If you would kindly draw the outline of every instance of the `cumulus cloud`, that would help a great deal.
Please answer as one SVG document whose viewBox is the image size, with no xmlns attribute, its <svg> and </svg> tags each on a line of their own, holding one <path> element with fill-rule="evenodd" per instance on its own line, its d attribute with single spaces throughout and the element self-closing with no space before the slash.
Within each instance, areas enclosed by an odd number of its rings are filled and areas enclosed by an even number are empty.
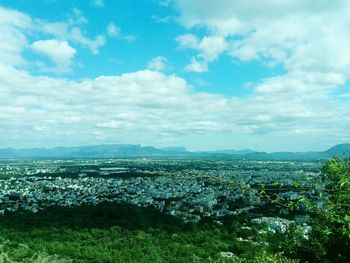
<svg viewBox="0 0 350 263">
<path fill-rule="evenodd" d="M 160 56 L 158 56 L 154 58 L 148 63 L 148 69 L 156 71 L 164 71 L 167 67 L 167 58 Z"/>
<path fill-rule="evenodd" d="M 207 61 L 212 61 L 217 59 L 219 54 L 226 50 L 227 44 L 224 38 L 219 36 L 205 36 L 200 42 L 196 48 L 197 49 L 202 53 L 198 55 Z"/>
<path fill-rule="evenodd" d="M 155 136 L 165 132 L 175 137 L 182 134 L 189 134 L 202 133 L 208 130 L 219 130 L 228 125 L 222 125 L 220 118 L 228 113 L 223 112 L 218 114 L 217 109 L 229 103 L 223 96 L 192 92 L 190 85 L 184 80 L 178 77 L 147 70 L 115 76 L 97 78 L 80 82 L 69 81 L 44 77 L 35 77 L 11 67 L 2 67 L 0 71 L 0 82 L 3 101 L 0 107 L 0 117 L 1 127 L 6 127 L 9 132 L 4 135 L 10 141 L 15 140 L 13 131 L 19 128 L 33 135 L 40 130 L 40 136 L 45 132 L 53 139 L 60 134 L 64 135 L 69 130 L 73 130 L 86 139 L 93 137 L 90 133 L 98 131 L 110 138 L 120 133 L 124 136 L 128 134 L 136 134 L 139 138 L 148 133 Z M 11 121 L 12 117 L 23 121 L 17 122 Z M 206 115 L 204 120 L 202 114 Z M 4 78 L 5 75 L 10 77 Z"/>
<path fill-rule="evenodd" d="M 68 38 L 90 49 L 92 53 L 97 54 L 99 53 L 99 48 L 104 45 L 105 45 L 106 41 L 106 40 L 105 36 L 101 35 L 96 36 L 96 38 L 94 39 L 90 39 L 83 34 L 82 30 L 78 27 L 75 27 L 71 29 L 71 32 Z"/>
<path fill-rule="evenodd" d="M 67 41 L 59 41 L 55 39 L 51 39 L 49 40 L 38 40 L 31 44 L 31 47 L 34 52 L 42 54 L 48 56 L 56 65 L 55 71 L 62 72 L 70 71 L 71 62 L 73 58 L 76 53 L 75 49 L 69 45 Z"/>
<path fill-rule="evenodd" d="M 114 22 L 110 22 L 107 26 L 106 29 L 106 33 L 108 37 L 112 38 L 119 37 L 119 39 L 121 39 L 130 42 L 134 41 L 137 37 L 133 35 L 128 35 L 122 34 L 120 27 L 117 26 Z"/>
<path fill-rule="evenodd" d="M 0 40 L 0 63 L 4 63 L 12 65 L 22 65 L 26 63 L 24 58 L 21 55 L 22 51 L 27 47 L 28 43 L 24 30 L 30 31 L 34 27 L 32 19 L 27 15 L 22 13 L 15 10 L 5 8 L 0 6 L 0 33 L 1 31 Z"/>
<path fill-rule="evenodd" d="M 74 8 L 66 21 L 56 22 L 50 22 L 42 20 L 36 20 L 36 30 L 53 36 L 59 40 L 73 42 L 83 47 L 87 48 L 94 54 L 98 54 L 100 48 L 106 44 L 106 37 L 104 33 L 97 35 L 94 37 L 89 37 L 83 29 L 84 25 L 88 23 L 88 20 L 83 16 L 82 12 L 78 9 Z M 108 27 L 107 29 L 107 35 L 108 33 Z"/>
<path fill-rule="evenodd" d="M 199 41 L 197 37 L 195 35 L 191 34 L 185 34 L 177 37 L 176 40 L 179 45 L 179 47 L 184 49 L 188 48 L 193 49 L 197 49 L 198 45 L 199 45 Z"/>
<path fill-rule="evenodd" d="M 93 39 L 86 36 L 80 26 L 88 22 L 78 9 L 73 9 L 71 16 L 64 22 L 49 22 L 38 19 L 34 19 L 24 13 L 11 9 L 5 8 L 0 6 L 0 29 L 2 33 L 0 37 L 0 63 L 16 66 L 27 66 L 31 63 L 38 65 L 40 70 L 58 73 L 69 72 L 72 61 L 77 50 L 71 46 L 70 42 L 90 49 L 92 53 L 97 54 L 99 50 L 106 42 L 104 34 L 98 35 Z M 30 50 L 37 54 L 45 55 L 51 59 L 56 66 L 55 68 L 49 67 L 42 61 L 30 62 L 25 59 L 21 54 L 26 50 Z M 33 37 L 34 35 L 37 39 L 30 41 L 28 39 Z"/>
<path fill-rule="evenodd" d="M 200 73 L 207 72 L 208 70 L 207 62 L 205 61 L 199 61 L 195 58 L 192 58 L 191 61 L 191 63 L 185 66 L 185 71 L 191 72 L 195 72 Z"/>
<path fill-rule="evenodd" d="M 158 145 L 160 138 L 182 140 L 195 136 L 201 138 L 206 135 L 227 133 L 239 139 L 244 135 L 249 135 L 251 139 L 269 141 L 273 144 L 273 140 L 281 140 L 282 145 L 286 145 L 282 138 L 306 138 L 317 141 L 321 137 L 327 137 L 331 133 L 333 143 L 348 138 L 350 127 L 350 111 L 346 105 L 350 102 L 347 96 L 341 104 L 334 102 L 325 95 L 292 97 L 281 94 L 277 96 L 258 95 L 245 99 L 233 98 L 215 94 L 194 92 L 191 85 L 179 77 L 149 70 L 145 70 L 114 76 L 103 76 L 93 79 L 81 81 L 73 81 L 55 78 L 32 76 L 27 72 L 3 65 L 0 69 L 0 93 L 2 100 L 0 107 L 0 120 L 2 132 L 2 145 L 9 144 L 23 143 L 27 140 L 45 143 L 70 144 L 73 139 L 78 143 L 85 144 L 93 141 L 112 142 L 118 139 L 122 142 L 135 142 L 135 137 L 139 143 Z M 329 141 L 324 141 L 322 145 L 328 145 Z"/>
<path fill-rule="evenodd" d="M 88 22 L 88 21 L 85 16 L 84 18 L 82 11 L 81 10 L 77 8 L 73 8 L 72 11 L 71 15 L 68 18 L 67 22 L 71 25 L 80 25 L 87 24 Z"/>
<path fill-rule="evenodd" d="M 217 60 L 219 55 L 220 54 L 227 49 L 227 44 L 225 38 L 220 36 L 209 36 L 203 37 L 200 41 L 196 36 L 192 34 L 185 34 L 177 37 L 176 40 L 179 44 L 179 48 L 184 49 L 188 48 L 196 50 L 200 53 L 196 56 L 204 61 L 199 63 L 194 57 L 190 64 L 185 67 L 185 70 L 190 71 L 196 72 L 198 73 L 207 72 L 208 68 L 207 64 L 212 61 Z"/>
<path fill-rule="evenodd" d="M 61 40 L 64 40 L 69 38 L 70 30 L 70 26 L 68 23 L 64 22 L 52 22 L 40 21 L 39 26 L 42 31 L 47 34 L 52 35 Z"/>
<path fill-rule="evenodd" d="M 343 96 L 334 96 L 328 91 L 343 84 L 348 78 L 347 38 L 348 34 L 344 32 L 343 23 L 332 20 L 321 29 L 315 30 L 316 43 L 310 32 L 310 21 L 303 27 L 293 29 L 304 33 L 290 32 L 290 39 L 278 29 L 280 20 L 267 21 L 273 17 L 282 17 L 281 12 L 286 14 L 300 7 L 281 1 L 281 9 L 267 9 L 269 14 L 263 14 L 256 1 L 236 1 L 242 5 L 229 8 L 234 1 L 224 1 L 218 6 L 214 6 L 211 1 L 206 1 L 199 7 L 188 0 L 182 9 L 182 23 L 189 28 L 198 26 L 207 28 L 207 36 L 186 35 L 178 39 L 180 48 L 190 48 L 199 52 L 191 61 L 191 71 L 207 71 L 207 64 L 216 59 L 223 53 L 244 61 L 259 60 L 282 64 L 286 70 L 286 74 L 264 79 L 255 84 L 255 91 L 249 97 L 239 98 L 210 93 L 200 92 L 184 79 L 176 75 L 159 72 L 163 67 L 161 63 L 149 69 L 112 76 L 101 76 L 93 79 L 75 80 L 33 75 L 18 66 L 26 62 L 22 55 L 22 51 L 31 47 L 51 58 L 54 62 L 64 64 L 71 63 L 75 53 L 69 47 L 71 43 L 78 44 L 82 42 L 97 52 L 100 45 L 92 45 L 83 32 L 76 31 L 75 39 L 71 35 L 74 26 L 66 23 L 49 23 L 35 22 L 27 15 L 12 10 L 0 9 L 0 99 L 0 147 L 14 146 L 18 147 L 38 145 L 44 146 L 118 142 L 123 143 L 139 143 L 154 145 L 171 143 L 206 148 L 211 142 L 213 147 L 220 144 L 242 148 L 251 147 L 263 150 L 281 150 L 286 148 L 300 150 L 309 145 L 317 145 L 322 149 L 336 143 L 348 140 L 350 128 L 350 99 L 348 90 Z M 44 30 L 54 38 L 34 42 L 30 46 L 25 32 Z M 327 9 L 317 2 L 316 6 L 322 16 L 327 13 L 331 19 L 338 9 L 334 6 Z M 52 51 L 44 50 L 49 44 L 59 49 L 68 50 L 62 58 Z M 304 12 L 310 20 L 319 19 L 312 8 L 306 8 Z M 329 35 L 318 36 L 319 30 L 329 31 Z M 260 14 L 258 19 L 266 28 L 252 22 Z M 242 15 L 234 15 L 238 7 Z M 266 44 L 259 43 L 268 36 Z M 288 18 L 297 24 L 292 15 Z M 335 57 L 330 56 L 327 52 L 334 53 Z M 335 42 L 329 43 L 332 36 Z M 162 62 L 163 58 L 154 60 Z M 296 1 L 301 5 L 304 1 Z M 325 5 L 329 2 L 320 1 Z"/>
<path fill-rule="evenodd" d="M 329 90 L 346 83 L 350 76 L 350 50 L 346 47 L 350 46 L 350 35 L 348 31 L 350 24 L 348 13 L 350 9 L 350 2 L 343 0 L 330 2 L 325 0 L 317 1 L 285 0 L 281 1 L 269 0 L 260 1 L 246 0 L 220 0 L 215 2 L 208 0 L 201 1 L 200 6 L 196 0 L 174 0 L 180 15 L 178 20 L 188 29 L 199 28 L 206 28 L 205 36 L 201 35 L 186 34 L 177 38 L 180 47 L 198 50 L 198 55 L 208 62 L 217 59 L 220 54 L 227 54 L 236 60 L 247 61 L 259 61 L 269 67 L 280 65 L 286 70 L 286 74 L 277 77 L 264 80 L 257 87 L 257 91 L 264 92 L 306 91 L 311 89 L 324 90 Z M 290 80 L 294 80 L 292 86 Z M 285 85 L 289 87 L 281 87 Z"/>
</svg>

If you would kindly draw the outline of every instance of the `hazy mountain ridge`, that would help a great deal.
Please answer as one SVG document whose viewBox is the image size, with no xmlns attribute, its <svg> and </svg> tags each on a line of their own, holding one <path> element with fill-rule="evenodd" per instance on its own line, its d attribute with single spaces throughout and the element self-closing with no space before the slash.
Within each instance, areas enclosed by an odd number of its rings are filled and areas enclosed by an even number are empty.
<svg viewBox="0 0 350 263">
<path fill-rule="evenodd" d="M 238 150 L 234 150 L 231 149 L 227 150 L 220 150 L 204 152 L 205 153 L 220 154 L 237 155 L 248 154 L 257 153 L 256 151 L 248 149 Z"/>
<path fill-rule="evenodd" d="M 151 146 L 146 146 L 127 144 L 109 144 L 89 146 L 71 147 L 40 148 L 26 149 L 11 149 L 13 148 L 0 149 L 0 158 L 85 158 L 106 158 L 129 157 L 215 157 L 249 159 L 276 160 L 298 160 L 327 159 L 333 156 L 346 157 L 350 157 L 350 144 L 348 143 L 336 145 L 327 150 L 319 152 L 312 151 L 306 152 L 275 152 L 271 153 L 263 152 L 257 152 L 249 149 L 243 150 L 223 150 L 203 152 L 192 152 L 188 151 L 183 147 L 172 147 L 158 148 Z"/>
</svg>

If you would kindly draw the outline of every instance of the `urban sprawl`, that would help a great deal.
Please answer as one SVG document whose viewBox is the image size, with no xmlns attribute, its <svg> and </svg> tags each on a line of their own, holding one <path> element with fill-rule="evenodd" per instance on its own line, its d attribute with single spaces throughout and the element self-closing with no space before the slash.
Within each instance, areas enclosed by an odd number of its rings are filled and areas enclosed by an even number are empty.
<svg viewBox="0 0 350 263">
<path fill-rule="evenodd" d="M 127 159 L 123 160 L 40 160 L 28 161 L 4 160 L 0 162 L 0 216 L 4 216 L 8 213 L 26 211 L 37 212 L 51 206 L 60 206 L 71 207 L 85 205 L 94 205 L 104 202 L 125 203 L 142 207 L 152 207 L 164 213 L 182 218 L 186 222 L 197 222 L 205 217 L 213 218 L 220 224 L 220 218 L 229 215 L 235 215 L 262 207 L 267 203 L 261 195 L 262 189 L 272 192 L 279 198 L 286 200 L 297 200 L 300 195 L 308 195 L 318 206 L 322 206 L 323 201 L 319 194 L 322 190 L 323 184 L 319 176 L 321 164 L 317 162 L 289 162 L 267 161 L 223 160 L 173 160 Z M 261 217 L 253 220 L 257 223 L 268 223 L 272 231 L 283 232 L 287 225 L 291 223 L 303 224 L 306 232 L 311 230 L 306 224 L 309 215 L 296 215 L 293 221 L 277 217 Z"/>
</svg>

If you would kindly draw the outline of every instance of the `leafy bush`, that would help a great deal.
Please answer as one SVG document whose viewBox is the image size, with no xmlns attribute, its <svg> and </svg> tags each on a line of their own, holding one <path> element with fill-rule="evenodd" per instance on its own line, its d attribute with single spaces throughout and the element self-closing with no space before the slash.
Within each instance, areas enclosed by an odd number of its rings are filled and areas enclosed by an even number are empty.
<svg viewBox="0 0 350 263">
<path fill-rule="evenodd" d="M 312 215 L 312 233 L 309 239 L 305 240 L 296 229 L 291 228 L 287 234 L 281 237 L 280 245 L 277 250 L 282 250 L 287 255 L 292 257 L 301 259 L 308 262 L 350 262 L 350 159 L 344 160 L 337 158 L 333 158 L 324 164 L 323 171 L 323 177 L 326 183 L 326 191 L 327 198 L 323 206 L 324 207 L 310 206 L 307 211 Z"/>
</svg>

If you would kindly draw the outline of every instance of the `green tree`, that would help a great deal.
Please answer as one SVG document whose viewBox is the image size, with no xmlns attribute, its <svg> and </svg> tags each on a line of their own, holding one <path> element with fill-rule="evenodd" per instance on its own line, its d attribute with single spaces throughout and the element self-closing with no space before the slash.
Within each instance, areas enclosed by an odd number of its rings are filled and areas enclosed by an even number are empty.
<svg viewBox="0 0 350 263">
<path fill-rule="evenodd" d="M 291 233 L 287 236 L 285 241 L 286 247 L 286 254 L 302 259 L 309 262 L 350 262 L 350 159 L 342 159 L 335 157 L 326 162 L 323 167 L 322 175 L 325 182 L 325 192 L 326 200 L 323 206 L 313 206 L 309 207 L 309 211 L 313 216 L 312 226 L 313 230 L 309 240 L 306 241 L 301 238 L 294 238 L 292 243 L 291 235 L 297 236 L 297 232 Z"/>
</svg>

